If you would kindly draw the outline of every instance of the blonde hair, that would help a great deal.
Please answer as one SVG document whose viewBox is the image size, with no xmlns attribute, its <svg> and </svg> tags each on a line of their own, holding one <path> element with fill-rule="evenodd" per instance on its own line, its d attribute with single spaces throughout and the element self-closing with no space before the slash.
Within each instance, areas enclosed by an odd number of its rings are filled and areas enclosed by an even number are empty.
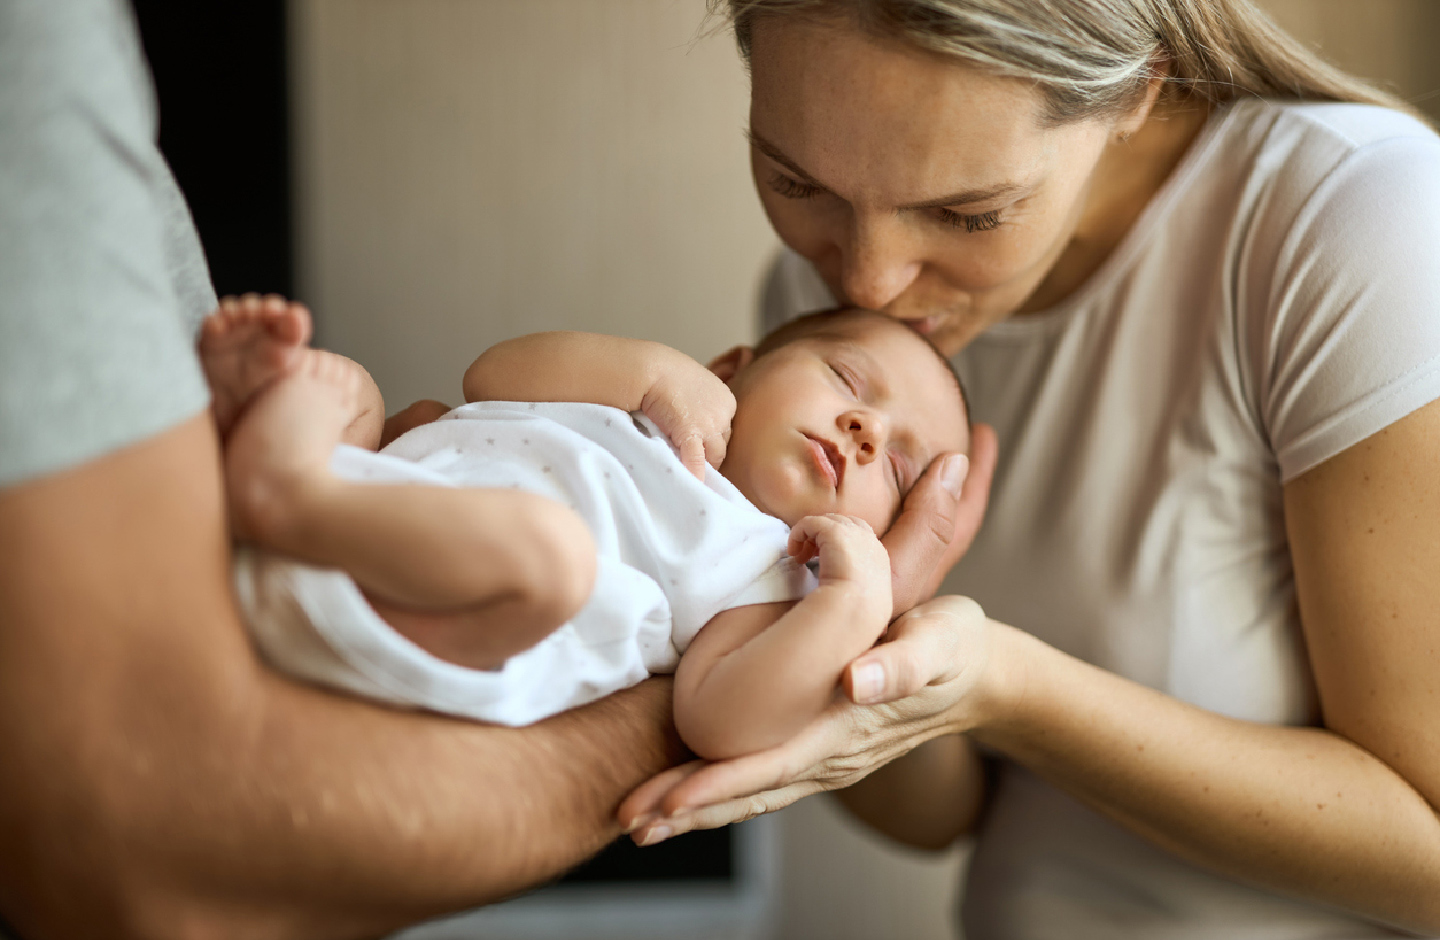
<svg viewBox="0 0 1440 940">
<path fill-rule="evenodd" d="M 1124 110 L 1138 100 L 1150 79 L 1160 74 L 1176 94 L 1221 104 L 1244 96 L 1373 104 L 1419 115 L 1404 101 L 1332 66 L 1285 32 L 1249 0 L 708 0 L 709 11 L 731 21 L 743 57 L 749 58 L 753 26 L 759 19 L 792 15 L 847 19 L 872 34 L 898 39 L 919 48 L 961 60 L 994 74 L 1032 81 L 1044 94 L 1049 122 L 1058 123 Z"/>
</svg>

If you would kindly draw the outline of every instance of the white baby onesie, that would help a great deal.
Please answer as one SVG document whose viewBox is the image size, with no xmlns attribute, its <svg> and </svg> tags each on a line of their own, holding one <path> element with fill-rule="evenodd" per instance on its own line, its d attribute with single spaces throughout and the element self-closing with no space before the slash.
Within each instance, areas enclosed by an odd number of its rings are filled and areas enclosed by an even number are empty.
<svg viewBox="0 0 1440 940">
<path fill-rule="evenodd" d="M 645 416 L 595 404 L 484 402 L 460 406 L 438 421 L 412 430 L 378 453 L 341 445 L 331 466 L 343 478 L 360 481 L 524 489 L 573 508 L 589 526 L 598 550 L 596 587 L 576 618 L 493 672 L 469 669 L 437 659 L 395 632 L 371 608 L 354 582 L 341 571 L 316 568 L 258 551 L 240 552 L 236 569 L 237 590 L 250 627 L 263 654 L 281 670 L 307 680 L 387 702 L 507 725 L 525 725 L 642 681 L 648 674 L 670 672 L 697 632 L 716 614 L 731 607 L 800 598 L 814 586 L 814 575 L 787 557 L 788 525 L 759 511 L 711 467 L 703 484 L 686 469 L 663 434 Z"/>
</svg>

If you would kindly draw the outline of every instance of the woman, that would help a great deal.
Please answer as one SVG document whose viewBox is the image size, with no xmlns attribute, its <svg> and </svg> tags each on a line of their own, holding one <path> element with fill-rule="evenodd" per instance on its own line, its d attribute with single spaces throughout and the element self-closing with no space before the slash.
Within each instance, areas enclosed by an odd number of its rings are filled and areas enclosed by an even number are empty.
<svg viewBox="0 0 1440 940">
<path fill-rule="evenodd" d="M 1242 0 L 731 0 L 727 7 L 752 73 L 751 143 L 757 187 L 775 229 L 793 252 L 770 279 L 770 315 L 841 299 L 902 317 L 957 357 L 979 417 L 998 428 L 1001 452 L 988 522 L 946 585 L 980 602 L 941 597 L 898 620 L 887 643 L 855 662 L 847 680 L 848 702 L 785 749 L 726 764 L 681 767 L 648 783 L 621 808 L 642 842 L 776 808 L 813 791 L 849 786 L 841 800 L 861 818 L 900 841 L 931 847 L 977 832 L 963 916 L 967 937 L 1358 937 L 1440 932 L 1440 580 L 1440 316 L 1440 140 L 1399 104 L 1320 63 Z M 978 505 L 991 454 L 982 434 L 966 501 Z"/>
</svg>

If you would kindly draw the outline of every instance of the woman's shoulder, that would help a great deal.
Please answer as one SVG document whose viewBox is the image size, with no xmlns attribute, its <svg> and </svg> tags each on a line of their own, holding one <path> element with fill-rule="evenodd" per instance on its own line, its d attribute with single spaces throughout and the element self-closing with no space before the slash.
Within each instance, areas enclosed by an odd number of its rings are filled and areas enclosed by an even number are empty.
<svg viewBox="0 0 1440 940">
<path fill-rule="evenodd" d="M 1211 153 L 1231 157 L 1243 150 L 1253 154 L 1252 173 L 1270 174 L 1296 184 L 1315 183 L 1344 164 L 1360 161 L 1416 163 L 1440 174 L 1440 135 L 1422 120 L 1404 112 L 1368 104 L 1252 99 L 1233 103 L 1215 117 L 1217 145 Z"/>
<path fill-rule="evenodd" d="M 1329 224 L 1342 206 L 1351 222 L 1358 217 L 1383 216 L 1402 208 L 1440 214 L 1440 136 L 1422 120 L 1399 111 L 1371 105 L 1251 99 L 1231 103 L 1215 113 L 1193 154 L 1191 174 L 1181 201 L 1194 213 L 1213 214 L 1224 204 L 1231 219 L 1243 219 L 1248 238 L 1231 240 L 1249 256 L 1268 241 L 1277 249 L 1288 238 L 1317 225 L 1343 243 L 1347 229 Z"/>
</svg>

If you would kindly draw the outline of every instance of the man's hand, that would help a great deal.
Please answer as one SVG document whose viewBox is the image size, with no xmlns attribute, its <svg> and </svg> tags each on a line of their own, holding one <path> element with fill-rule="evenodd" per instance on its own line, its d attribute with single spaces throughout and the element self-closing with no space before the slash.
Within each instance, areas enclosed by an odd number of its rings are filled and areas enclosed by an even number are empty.
<svg viewBox="0 0 1440 940">
<path fill-rule="evenodd" d="M 673 350 L 666 350 L 657 370 L 657 377 L 643 397 L 640 408 L 666 435 L 679 450 L 682 462 L 698 479 L 704 480 L 707 463 L 718 469 L 725 455 L 736 406 L 735 397 L 727 385 L 713 373 L 691 358 Z"/>
</svg>

